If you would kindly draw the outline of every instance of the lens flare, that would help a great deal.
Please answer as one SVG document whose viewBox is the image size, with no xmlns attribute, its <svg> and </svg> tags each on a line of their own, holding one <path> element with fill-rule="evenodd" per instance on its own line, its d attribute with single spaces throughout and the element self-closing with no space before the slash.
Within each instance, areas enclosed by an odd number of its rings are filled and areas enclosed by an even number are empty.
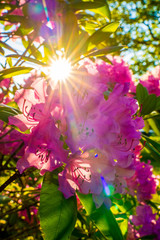
<svg viewBox="0 0 160 240">
<path fill-rule="evenodd" d="M 105 194 L 108 196 L 111 196 L 112 195 L 114 191 L 114 187 L 111 185 L 106 183 L 106 182 L 103 176 L 101 176 L 101 179 Z"/>
<path fill-rule="evenodd" d="M 72 68 L 70 63 L 67 59 L 63 58 L 60 57 L 60 58 L 56 60 L 52 60 L 52 63 L 50 67 L 50 76 L 53 82 L 54 81 L 56 83 L 60 81 L 61 82 L 65 82 L 70 75 L 71 71 Z"/>
</svg>

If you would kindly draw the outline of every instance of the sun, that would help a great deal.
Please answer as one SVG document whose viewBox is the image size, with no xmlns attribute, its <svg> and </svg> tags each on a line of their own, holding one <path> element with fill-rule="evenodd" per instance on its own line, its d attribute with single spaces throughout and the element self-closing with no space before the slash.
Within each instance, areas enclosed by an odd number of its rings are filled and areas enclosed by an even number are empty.
<svg viewBox="0 0 160 240">
<path fill-rule="evenodd" d="M 56 83 L 61 82 L 65 82 L 69 77 L 71 73 L 72 67 L 71 68 L 71 64 L 66 58 L 62 57 L 57 58 L 59 59 L 53 60 L 51 61 L 50 70 L 50 78 Z"/>
</svg>

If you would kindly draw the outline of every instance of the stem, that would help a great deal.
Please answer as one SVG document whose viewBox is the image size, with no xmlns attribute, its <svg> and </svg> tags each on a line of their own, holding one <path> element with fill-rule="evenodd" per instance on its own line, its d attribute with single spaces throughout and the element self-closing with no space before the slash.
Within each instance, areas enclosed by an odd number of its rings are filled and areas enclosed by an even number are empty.
<svg viewBox="0 0 160 240">
<path fill-rule="evenodd" d="M 17 149 L 13 152 L 9 158 L 3 166 L 4 169 L 8 164 L 12 158 L 13 157 L 18 153 L 16 152 L 20 152 L 18 151 L 23 147 L 24 143 L 25 142 L 22 142 Z"/>
<path fill-rule="evenodd" d="M 20 177 L 21 175 L 17 170 L 5 183 L 0 186 L 0 192 L 4 190 L 8 185 L 16 179 Z"/>
<path fill-rule="evenodd" d="M 13 128 L 11 129 L 1 136 L 0 139 L 1 139 L 14 130 Z"/>
<path fill-rule="evenodd" d="M 8 240 L 17 239 L 17 237 L 23 234 L 24 236 L 26 231 L 26 236 L 28 236 L 28 232 L 33 231 L 35 229 L 39 228 L 39 224 L 36 225 L 26 229 L 24 229 L 20 232 L 16 233 L 18 234 L 12 235 L 9 237 L 5 239 Z"/>
<path fill-rule="evenodd" d="M 17 66 L 21 60 L 26 54 L 32 45 L 35 39 L 35 37 L 32 37 L 34 38 L 30 41 L 32 42 L 29 42 L 28 46 L 20 57 L 14 65 L 15 66 Z"/>
</svg>

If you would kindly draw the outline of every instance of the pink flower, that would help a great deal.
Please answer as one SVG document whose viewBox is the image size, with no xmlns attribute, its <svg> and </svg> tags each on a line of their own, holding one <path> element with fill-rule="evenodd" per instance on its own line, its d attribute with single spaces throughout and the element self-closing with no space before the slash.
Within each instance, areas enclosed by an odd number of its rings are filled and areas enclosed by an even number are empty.
<svg viewBox="0 0 160 240">
<path fill-rule="evenodd" d="M 109 158 L 113 165 L 115 165 L 115 158 L 119 166 L 127 168 L 132 163 L 134 156 L 132 149 L 138 144 L 140 136 L 140 132 L 137 131 L 143 126 L 143 122 L 142 118 L 137 118 L 135 119 L 131 116 L 136 113 L 138 107 L 135 100 L 123 95 L 125 91 L 123 85 L 117 84 L 113 91 L 109 96 L 108 100 L 106 101 L 102 98 L 99 103 L 96 107 L 83 112 L 81 108 L 80 110 L 77 103 L 76 113 L 70 108 L 68 116 L 66 115 L 68 125 L 67 134 L 68 137 L 66 141 L 72 152 L 76 152 L 80 148 L 85 150 L 86 149 L 97 148 L 107 152 Z"/>
<path fill-rule="evenodd" d="M 0 152 L 4 155 L 8 155 L 13 153 L 23 142 L 23 134 L 19 132 L 14 129 L 12 129 L 4 124 L 0 119 Z M 20 152 L 23 153 L 23 149 L 22 148 Z"/>
<path fill-rule="evenodd" d="M 45 83 L 42 79 L 41 81 L 37 81 L 30 86 L 34 88 L 32 89 L 22 89 L 17 91 L 15 95 L 15 100 L 18 104 L 19 107 L 23 114 L 19 114 L 13 117 L 9 117 L 9 124 L 18 126 L 21 131 L 26 131 L 27 129 L 37 125 L 42 117 L 46 114 L 44 107 L 45 109 L 46 91 L 46 85 Z"/>
<path fill-rule="evenodd" d="M 127 180 L 128 189 L 130 194 L 134 196 L 136 194 L 139 201 L 141 201 L 148 200 L 152 198 L 152 194 L 156 193 L 156 180 L 153 176 L 152 167 L 149 163 L 151 162 L 149 160 L 147 164 L 143 162 L 137 161 L 135 163 L 135 173 L 131 178 Z"/>
<path fill-rule="evenodd" d="M 154 234 L 155 224 L 156 226 L 155 215 L 157 214 L 153 214 L 152 211 L 151 207 L 147 205 L 142 205 L 144 206 L 138 206 L 136 209 L 136 216 L 132 216 L 132 221 L 135 226 L 142 226 L 138 231 L 140 237 L 141 237 Z"/>
<path fill-rule="evenodd" d="M 133 175 L 134 171 L 131 169 L 123 169 L 119 167 L 115 167 L 111 165 L 109 161 L 106 153 L 101 151 L 97 149 L 93 149 L 88 151 L 81 154 L 80 153 L 76 153 L 70 156 L 64 169 L 59 175 L 59 190 L 63 193 L 66 198 L 68 198 L 73 195 L 74 195 L 75 191 L 79 191 L 81 193 L 86 194 L 91 193 L 93 194 L 93 198 L 97 207 L 101 206 L 103 202 L 108 206 L 110 205 L 110 200 L 107 198 L 115 192 L 123 193 L 126 186 L 125 178 Z"/>
<path fill-rule="evenodd" d="M 144 74 L 140 80 L 140 82 L 143 86 L 147 88 L 150 94 L 155 94 L 156 96 L 160 96 L 160 66 L 156 66 L 153 70 L 149 72 L 149 71 L 145 74 Z"/>
<path fill-rule="evenodd" d="M 65 197 L 68 198 L 73 195 L 74 195 L 75 191 L 77 190 L 83 194 L 94 193 L 100 194 L 102 190 L 102 186 L 100 176 L 98 172 L 94 172 L 92 164 L 94 165 L 95 160 L 92 153 L 90 157 L 90 153 L 86 152 L 81 155 L 77 153 L 73 155 L 68 159 L 67 164 L 64 170 L 60 173 L 59 174 L 59 190 L 62 191 Z M 101 167 L 100 164 L 99 162 L 99 167 Z"/>
<path fill-rule="evenodd" d="M 42 175 L 47 171 L 52 171 L 57 168 L 63 165 L 64 161 L 65 163 L 68 155 L 67 151 L 63 149 L 63 144 L 64 143 L 59 140 L 60 136 L 60 132 L 59 130 L 55 125 L 55 123 L 52 117 L 49 117 L 45 119 L 42 119 L 39 123 L 32 131 L 29 135 L 26 135 L 25 144 L 26 146 L 24 155 L 17 163 L 17 167 L 21 174 L 25 169 L 26 169 L 30 167 L 35 167 L 41 170 L 40 172 Z"/>
<path fill-rule="evenodd" d="M 23 114 L 19 114 L 13 117 L 11 116 L 9 119 L 9 124 L 17 126 L 21 131 L 25 131 L 28 129 L 32 129 L 32 128 L 37 126 L 41 119 L 45 118 L 51 115 L 54 118 L 55 122 L 60 120 L 60 128 L 61 126 L 61 121 L 63 124 L 62 128 L 66 129 L 65 128 L 65 121 L 63 115 L 63 109 L 59 101 L 60 101 L 58 96 L 57 96 L 56 92 L 54 93 L 51 92 L 49 96 L 47 93 L 47 86 L 46 82 L 42 79 L 38 79 L 38 80 L 34 82 L 31 86 L 32 89 L 22 89 L 17 91 L 15 95 L 15 100 L 18 104 L 19 107 Z"/>
<path fill-rule="evenodd" d="M 98 71 L 100 75 L 100 78 L 107 83 L 105 84 L 107 84 L 113 87 L 116 83 L 122 83 L 120 84 L 129 83 L 132 81 L 132 71 L 130 70 L 128 65 L 124 61 L 121 57 L 115 56 L 114 57 L 110 56 L 108 57 L 112 64 L 107 63 L 101 60 L 97 60 L 96 65 Z"/>
<path fill-rule="evenodd" d="M 31 206 L 29 209 L 31 216 L 30 214 L 30 219 L 28 215 L 29 215 L 27 209 L 22 210 L 18 212 L 19 217 L 22 217 L 22 219 L 25 219 L 23 220 L 30 224 L 33 224 L 34 223 L 34 219 L 36 219 L 36 216 L 38 212 L 38 210 L 35 206 Z"/>
<path fill-rule="evenodd" d="M 154 227 L 154 232 L 156 235 L 156 236 L 155 240 L 160 240 L 160 216 L 156 222 L 155 229 Z"/>
<path fill-rule="evenodd" d="M 5 79 L 1 81 L 0 82 L 0 88 L 6 87 L 4 88 L 9 88 L 11 80 L 12 79 L 8 78 L 6 79 Z"/>
</svg>

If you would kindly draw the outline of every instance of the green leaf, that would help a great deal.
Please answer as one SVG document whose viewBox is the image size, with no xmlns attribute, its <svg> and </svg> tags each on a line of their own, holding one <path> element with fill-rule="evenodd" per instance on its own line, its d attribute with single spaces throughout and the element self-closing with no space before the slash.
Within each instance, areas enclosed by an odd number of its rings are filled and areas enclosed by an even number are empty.
<svg viewBox="0 0 160 240">
<path fill-rule="evenodd" d="M 160 134 L 159 128 L 157 127 L 157 123 L 160 123 L 158 122 L 160 121 L 157 122 L 156 119 L 148 119 L 148 122 L 151 127 L 156 135 L 159 136 Z"/>
<path fill-rule="evenodd" d="M 28 62 L 31 62 L 39 65 L 46 66 L 48 65 L 44 63 L 40 61 L 39 61 L 36 59 L 34 59 L 30 57 L 23 56 L 16 54 L 9 54 L 11 55 L 7 55 L 6 57 L 17 58 L 22 58 L 20 59 L 24 60 Z"/>
<path fill-rule="evenodd" d="M 17 53 L 17 51 L 10 46 L 4 42 L 0 41 L 0 47 L 2 47 L 14 52 Z"/>
<path fill-rule="evenodd" d="M 71 5 L 71 9 L 72 8 L 75 10 L 79 10 L 92 9 L 96 9 L 101 7 L 105 5 L 106 3 L 106 1 L 104 0 L 96 0 L 90 1 L 76 0 L 75 2 L 71 3 L 70 7 Z"/>
<path fill-rule="evenodd" d="M 123 220 L 120 224 L 120 228 L 122 232 L 123 236 L 124 235 L 127 233 L 128 227 L 128 220 L 127 219 L 123 219 Z M 121 217 L 125 218 L 125 216 L 123 217 L 122 215 Z M 126 216 L 126 218 L 127 218 L 127 217 Z"/>
<path fill-rule="evenodd" d="M 155 160 L 159 159 L 160 158 L 160 154 L 150 143 L 146 142 L 145 138 L 141 138 L 140 143 L 141 141 L 142 145 L 146 146 L 145 147 L 143 147 L 147 149 L 147 153 L 148 151 L 149 153 L 150 158 L 148 159 L 151 159 L 151 157 Z"/>
<path fill-rule="evenodd" d="M 92 9 L 92 12 L 97 13 L 104 17 L 109 18 L 107 19 L 111 20 L 111 14 L 108 3 L 107 4 L 107 1 L 105 5 L 101 7 L 96 9 Z"/>
<path fill-rule="evenodd" d="M 155 110 L 160 110 L 160 96 L 157 97 L 157 102 Z"/>
<path fill-rule="evenodd" d="M 21 22 L 25 23 L 27 20 L 24 16 L 14 15 L 3 15 L 5 16 L 1 16 L 0 19 L 2 21 L 7 21 L 13 23 L 23 23 Z"/>
<path fill-rule="evenodd" d="M 7 57 L 7 62 L 9 65 L 9 67 L 13 67 L 12 58 L 11 57 Z"/>
<path fill-rule="evenodd" d="M 136 96 L 138 101 L 140 105 L 143 103 L 145 99 L 148 95 L 148 90 L 144 87 L 143 86 L 143 85 L 139 83 L 136 88 Z"/>
<path fill-rule="evenodd" d="M 8 123 L 8 118 L 9 116 L 13 116 L 19 114 L 20 112 L 19 110 L 12 107 L 8 106 L 4 104 L 0 104 L 0 119 L 5 122 Z"/>
<path fill-rule="evenodd" d="M 65 199 L 63 195 L 58 189 L 58 179 L 57 175 L 53 172 L 51 173 L 47 172 L 45 175 L 42 187 L 40 199 L 40 210 L 39 208 L 41 226 L 45 236 L 44 240 L 65 240 L 69 239 L 72 232 L 74 228 L 77 216 L 77 212 L 76 197 L 70 197 L 69 199 Z"/>
<path fill-rule="evenodd" d="M 7 197 L 9 196 L 0 195 L 0 204 L 6 204 L 11 201 L 11 198 Z"/>
<path fill-rule="evenodd" d="M 29 67 L 14 67 L 6 69 L 5 69 L 1 71 L 0 72 L 0 81 L 6 78 L 11 78 L 11 77 L 23 74 L 29 73 L 33 68 Z"/>
<path fill-rule="evenodd" d="M 155 141 L 148 137 L 144 135 L 143 134 L 143 138 L 145 138 L 148 143 L 149 141 L 150 145 L 151 143 L 153 147 L 160 152 L 160 143 L 159 143 L 156 141 Z"/>
<path fill-rule="evenodd" d="M 2 47 L 0 47 L 0 52 L 3 56 L 4 55 L 4 51 Z"/>
<path fill-rule="evenodd" d="M 17 7 L 15 5 L 6 3 L 0 3 L 0 9 L 11 10 L 13 10 Z"/>
<path fill-rule="evenodd" d="M 142 108 L 141 115 L 145 115 L 150 113 L 155 110 L 157 102 L 157 98 L 155 94 L 150 94 L 152 95 L 148 95 L 144 100 L 142 104 Z"/>
<path fill-rule="evenodd" d="M 98 50 L 94 51 L 86 55 L 85 56 L 85 57 L 102 56 L 110 53 L 119 51 L 123 49 L 124 48 L 126 47 L 124 46 L 110 46 L 112 47 L 108 47 Z"/>
<path fill-rule="evenodd" d="M 98 30 L 93 33 L 87 40 L 85 46 L 86 44 L 87 48 L 88 51 L 92 49 L 98 45 L 100 43 L 106 40 L 107 40 L 107 39 L 112 33 L 116 31 L 119 26 L 119 23 L 117 22 L 112 22 L 114 23 L 110 23 L 105 25 Z"/>
<path fill-rule="evenodd" d="M 91 220 L 92 220 L 100 231 L 106 236 L 111 236 L 113 240 L 123 240 L 123 237 L 120 229 L 117 222 L 116 222 L 115 218 L 112 213 L 111 210 L 107 209 L 104 204 L 99 208 L 96 208 L 96 207 L 93 201 L 92 196 L 91 194 L 85 195 L 78 193 L 78 196 L 84 207 Z"/>
<path fill-rule="evenodd" d="M 45 42 L 43 45 L 44 47 L 44 55 L 43 62 L 50 62 L 50 60 L 53 56 L 55 54 L 49 45 Z"/>
<path fill-rule="evenodd" d="M 15 35 L 22 36 L 30 34 L 33 30 L 33 26 L 27 25 L 26 27 L 26 23 L 24 27 L 23 25 L 25 24 L 21 24 L 21 26 L 15 31 Z"/>
<path fill-rule="evenodd" d="M 77 19 L 73 11 L 69 9 L 66 9 L 65 13 L 63 15 L 63 29 L 62 40 L 60 40 L 62 45 L 62 47 L 64 47 L 66 51 L 66 58 L 71 57 L 71 54 L 76 48 L 80 42 L 78 41 L 79 39 L 79 31 L 78 26 Z"/>
</svg>

